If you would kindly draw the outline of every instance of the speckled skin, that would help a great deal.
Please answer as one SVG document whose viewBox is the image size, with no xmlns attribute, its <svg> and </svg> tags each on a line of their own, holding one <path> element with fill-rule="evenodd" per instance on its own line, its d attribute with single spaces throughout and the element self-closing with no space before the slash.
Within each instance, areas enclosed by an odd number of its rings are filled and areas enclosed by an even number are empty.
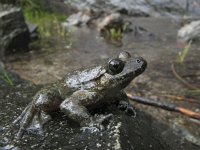
<svg viewBox="0 0 200 150">
<path fill-rule="evenodd" d="M 65 113 L 68 117 L 77 122 L 82 126 L 87 126 L 92 119 L 100 123 L 110 115 L 99 118 L 95 118 L 89 113 L 88 108 L 94 108 L 102 103 L 111 103 L 113 99 L 118 101 L 120 99 L 119 105 L 120 109 L 129 110 L 133 109 L 128 104 L 128 102 L 124 92 L 122 91 L 134 78 L 142 73 L 145 69 L 147 65 L 146 61 L 142 58 L 137 58 L 135 59 L 131 58 L 130 54 L 126 52 L 123 52 L 119 54 L 118 58 L 123 61 L 124 65 L 123 70 L 119 73 L 114 75 L 110 73 L 109 67 L 99 66 L 81 71 L 76 71 L 68 74 L 61 80 L 55 83 L 49 85 L 43 88 L 37 92 L 32 101 L 24 110 L 21 114 L 13 123 L 15 124 L 20 121 L 20 128 L 16 138 L 20 139 L 22 136 L 26 128 L 32 124 L 33 118 L 39 118 L 41 115 L 41 113 L 46 113 L 60 109 L 61 111 Z"/>
</svg>

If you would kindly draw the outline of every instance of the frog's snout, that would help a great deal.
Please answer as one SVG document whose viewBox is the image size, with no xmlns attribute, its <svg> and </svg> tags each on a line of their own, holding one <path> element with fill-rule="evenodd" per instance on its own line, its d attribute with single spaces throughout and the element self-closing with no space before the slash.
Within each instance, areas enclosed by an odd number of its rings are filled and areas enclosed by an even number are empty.
<svg viewBox="0 0 200 150">
<path fill-rule="evenodd" d="M 136 75 L 139 75 L 144 72 L 147 66 L 147 62 L 144 58 L 140 57 L 139 57 L 137 58 L 136 58 L 134 62 L 135 72 Z"/>
</svg>

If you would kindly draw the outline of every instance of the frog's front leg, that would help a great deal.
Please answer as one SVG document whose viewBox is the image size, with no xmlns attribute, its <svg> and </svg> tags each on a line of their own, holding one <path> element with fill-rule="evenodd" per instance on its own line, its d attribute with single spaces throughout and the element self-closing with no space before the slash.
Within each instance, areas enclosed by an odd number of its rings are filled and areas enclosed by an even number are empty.
<svg viewBox="0 0 200 150">
<path fill-rule="evenodd" d="M 60 107 L 61 111 L 65 113 L 69 118 L 78 123 L 82 126 L 88 126 L 91 122 L 95 121 L 93 122 L 100 124 L 106 120 L 110 119 L 112 116 L 111 114 L 104 116 L 102 116 L 95 118 L 90 114 L 85 106 L 87 106 L 91 104 L 93 104 L 99 101 L 101 98 L 96 92 L 92 92 L 85 90 L 81 90 L 74 93 L 68 98 L 67 98 L 61 103 Z"/>
<path fill-rule="evenodd" d="M 125 92 L 123 91 L 121 91 L 118 96 L 118 108 L 123 111 L 129 115 L 134 116 L 136 116 L 136 113 L 134 107 L 130 104 L 127 96 Z"/>
</svg>

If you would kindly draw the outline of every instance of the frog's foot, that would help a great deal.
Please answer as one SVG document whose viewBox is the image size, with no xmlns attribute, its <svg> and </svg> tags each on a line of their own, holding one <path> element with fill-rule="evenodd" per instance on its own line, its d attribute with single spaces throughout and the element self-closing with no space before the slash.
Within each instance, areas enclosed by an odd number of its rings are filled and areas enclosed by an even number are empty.
<svg viewBox="0 0 200 150">
<path fill-rule="evenodd" d="M 90 126 L 86 127 L 82 127 L 80 130 L 84 132 L 88 132 L 92 133 L 99 132 L 101 130 L 97 127 L 93 126 Z"/>
<path fill-rule="evenodd" d="M 42 128 L 45 123 L 50 119 L 50 116 L 44 113 L 44 112 L 37 109 L 31 105 L 28 105 L 21 114 L 13 123 L 13 125 L 18 123 L 19 121 L 20 123 L 20 128 L 15 138 L 18 140 L 21 139 L 25 131 L 27 131 L 29 133 L 39 134 L 43 134 L 43 132 Z"/>
<path fill-rule="evenodd" d="M 130 102 L 124 101 L 120 101 L 118 105 L 118 108 L 123 111 L 127 114 L 131 116 L 136 117 L 136 112 L 133 106 L 128 103 Z"/>
<path fill-rule="evenodd" d="M 15 138 L 18 140 L 21 139 L 27 127 L 30 126 L 31 123 L 33 119 L 37 112 L 37 110 L 33 107 L 30 105 L 31 106 L 27 106 L 21 114 L 13 123 L 13 124 L 17 124 L 15 123 L 20 122 L 20 128 Z"/>
<path fill-rule="evenodd" d="M 27 133 L 35 134 L 44 135 L 43 128 L 44 124 L 48 122 L 50 119 L 51 121 L 51 116 L 42 111 L 38 111 L 36 115 L 34 117 L 30 126 L 26 129 Z"/>
<path fill-rule="evenodd" d="M 113 118 L 113 114 L 109 114 L 105 115 L 96 115 L 92 118 L 95 118 L 92 120 L 95 120 L 91 122 L 94 122 L 96 124 L 101 124 L 102 125 L 106 124 Z"/>
<path fill-rule="evenodd" d="M 86 125 L 80 129 L 84 132 L 87 131 L 88 131 L 92 133 L 101 131 L 105 129 L 105 125 L 108 124 L 109 121 L 113 118 L 113 114 L 109 114 L 107 115 L 95 115 L 95 116 L 91 118 L 89 123 L 85 123 Z"/>
<path fill-rule="evenodd" d="M 28 104 L 28 105 L 18 117 L 12 122 L 12 126 L 16 125 L 17 123 L 21 121 L 27 112 L 30 107 L 31 107 L 31 103 Z"/>
</svg>

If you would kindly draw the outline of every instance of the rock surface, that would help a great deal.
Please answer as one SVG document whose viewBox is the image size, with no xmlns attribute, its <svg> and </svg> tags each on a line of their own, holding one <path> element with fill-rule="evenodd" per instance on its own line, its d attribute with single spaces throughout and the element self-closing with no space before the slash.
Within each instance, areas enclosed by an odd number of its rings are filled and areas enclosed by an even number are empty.
<svg viewBox="0 0 200 150">
<path fill-rule="evenodd" d="M 1 59 L 5 55 L 15 51 L 27 49 L 29 42 L 29 31 L 24 19 L 23 13 L 22 13 L 21 9 L 14 7 L 10 5 L 4 5 L 0 4 L 0 55 Z"/>
<path fill-rule="evenodd" d="M 152 16 L 157 17 L 161 16 L 174 17 L 179 16 L 185 14 L 188 10 L 188 1 L 186 0 L 178 1 L 180 0 L 122 0 L 124 1 L 118 0 L 110 0 L 106 1 L 94 0 L 66 0 L 65 2 L 70 5 L 77 8 L 79 10 L 81 10 L 89 6 L 89 7 L 98 8 L 107 12 L 107 11 L 114 10 L 119 11 L 128 15 L 135 16 Z"/>
<path fill-rule="evenodd" d="M 155 150 L 160 149 L 165 150 L 188 150 L 190 149 L 195 150 L 198 148 L 192 147 L 190 143 L 183 141 L 178 138 L 171 132 L 169 132 L 169 128 L 158 122 L 153 118 L 145 113 L 138 110 L 136 110 L 136 117 L 129 116 L 118 110 L 115 106 L 111 106 L 97 112 L 101 113 L 107 112 L 114 114 L 113 119 L 107 124 L 105 129 L 100 132 L 96 132 L 92 133 L 86 130 L 85 132 L 81 131 L 79 126 L 75 123 L 71 121 L 64 115 L 60 112 L 51 113 L 53 119 L 44 126 L 44 136 L 33 134 L 35 133 L 26 133 L 23 138 L 20 142 L 14 142 L 13 138 L 17 131 L 17 127 L 12 128 L 8 125 L 19 115 L 30 99 L 34 94 L 42 86 L 36 86 L 25 83 L 20 79 L 14 75 L 10 74 L 13 81 L 14 81 L 15 85 L 13 88 L 3 83 L 4 86 L 0 86 L 0 103 L 1 107 L 0 114 L 0 149 L 6 150 L 21 149 L 43 149 L 47 150 L 54 149 L 99 149 L 104 150 L 108 149 L 115 150 L 126 150 L 141 149 L 145 150 L 150 149 Z M 167 135 L 166 135 L 165 131 L 168 130 Z"/>
<path fill-rule="evenodd" d="M 115 28 L 113 29 L 120 30 L 122 33 L 124 21 L 123 18 L 120 13 L 111 13 L 113 14 L 108 14 L 110 15 L 106 16 L 101 20 L 100 21 L 98 24 L 98 30 L 101 32 L 105 32 L 103 31 L 109 30 Z"/>
<path fill-rule="evenodd" d="M 199 40 L 200 38 L 200 20 L 196 20 L 198 21 L 192 21 L 191 23 L 187 24 L 180 29 L 178 31 L 177 38 L 179 42 L 185 43 L 191 40 Z"/>
<path fill-rule="evenodd" d="M 5 4 L 16 4 L 16 1 L 18 0 L 1 0 L 0 3 Z"/>
</svg>

